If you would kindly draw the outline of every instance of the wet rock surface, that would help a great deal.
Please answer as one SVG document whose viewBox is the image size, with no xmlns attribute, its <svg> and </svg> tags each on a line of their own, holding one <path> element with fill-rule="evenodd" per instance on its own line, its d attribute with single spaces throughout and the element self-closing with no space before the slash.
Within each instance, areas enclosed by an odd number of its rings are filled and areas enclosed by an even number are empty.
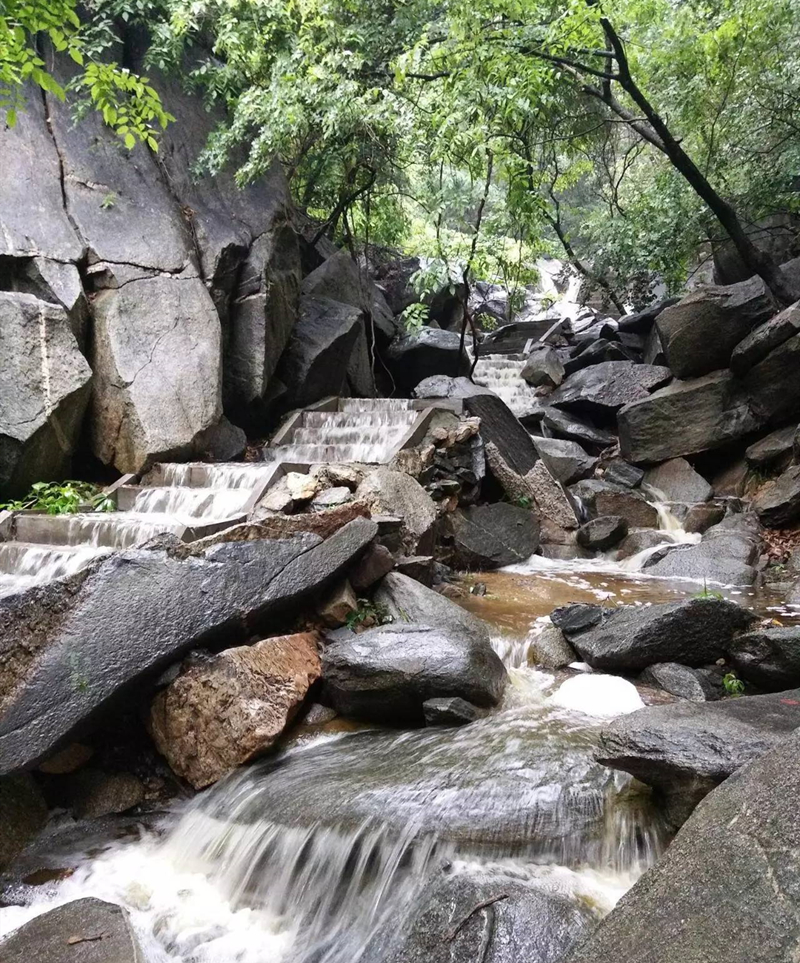
<svg viewBox="0 0 800 963">
<path fill-rule="evenodd" d="M 617 720 L 603 731 L 598 758 L 605 764 L 622 769 L 658 790 L 664 808 L 674 826 L 681 825 L 704 796 L 738 769 L 767 752 L 789 736 L 800 724 L 800 690 L 791 690 L 777 694 L 730 699 L 701 705 L 685 703 L 647 708 Z"/>
<path fill-rule="evenodd" d="M 456 568 L 467 570 L 487 570 L 526 561 L 539 549 L 539 521 L 531 510 L 503 502 L 466 509 L 456 514 L 453 520 L 454 536 L 454 563 Z"/>
<path fill-rule="evenodd" d="M 795 804 L 800 787 L 800 735 L 793 734 L 772 751 L 735 773 L 701 803 L 655 868 L 646 873 L 591 936 L 566 958 L 567 963 L 596 963 L 600 960 L 613 960 L 619 963 L 685 963 L 690 960 L 718 963 L 790 963 L 797 947 L 797 913 L 800 902 L 795 853 L 800 845 L 800 831 Z"/>
<path fill-rule="evenodd" d="M 351 638 L 331 640 L 325 647 L 322 659 L 322 670 L 327 698 L 340 713 L 394 725 L 421 725 L 424 721 L 423 705 L 429 700 L 453 696 L 482 707 L 497 705 L 506 683 L 505 669 L 489 644 L 478 638 L 469 639 L 461 635 L 450 636 L 446 627 L 436 628 L 419 625 L 398 623 L 369 630 Z"/>
<path fill-rule="evenodd" d="M 752 625 L 757 620 L 753 613 L 727 600 L 710 598 L 664 603 L 647 607 L 623 606 L 613 609 L 587 605 L 571 606 L 559 611 L 556 622 L 583 660 L 595 668 L 613 671 L 637 671 L 661 662 L 676 662 L 690 666 L 701 666 L 724 655 L 735 636 Z"/>
<path fill-rule="evenodd" d="M 767 626 L 739 636 L 734 641 L 729 650 L 730 657 L 738 673 L 746 680 L 767 691 L 780 691 L 800 684 L 800 626 L 787 627 Z"/>
</svg>

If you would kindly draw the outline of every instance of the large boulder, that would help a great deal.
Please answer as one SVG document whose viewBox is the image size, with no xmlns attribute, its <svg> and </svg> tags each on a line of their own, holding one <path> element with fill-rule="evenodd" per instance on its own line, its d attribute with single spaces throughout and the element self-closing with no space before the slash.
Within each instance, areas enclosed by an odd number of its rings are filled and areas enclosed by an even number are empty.
<svg viewBox="0 0 800 963">
<path fill-rule="evenodd" d="M 319 636 L 311 632 L 262 640 L 252 645 L 226 650 L 218 655 L 187 661 L 176 679 L 153 700 L 149 728 L 157 747 L 175 772 L 197 789 L 208 786 L 239 766 L 263 754 L 273 746 L 298 711 L 310 687 L 320 677 Z"/>
<path fill-rule="evenodd" d="M 746 680 L 764 690 L 774 692 L 800 685 L 800 626 L 772 626 L 768 625 L 736 637 L 729 650 L 729 656 L 740 675 Z"/>
<path fill-rule="evenodd" d="M 5 963 L 142 963 L 145 959 L 145 953 L 135 934 L 125 910 L 120 906 L 93 898 L 85 898 L 67 903 L 36 917 L 13 932 L 0 942 L 0 956 Z"/>
<path fill-rule="evenodd" d="M 717 694 L 709 679 L 702 672 L 677 663 L 658 663 L 648 667 L 641 675 L 642 682 L 653 685 L 679 698 L 692 702 L 700 702 L 713 701 Z"/>
<path fill-rule="evenodd" d="M 719 371 L 696 379 L 675 382 L 644 399 L 634 402 L 620 410 L 618 417 L 621 455 L 634 463 L 654 463 L 715 449 L 737 440 L 758 429 L 763 422 L 752 411 L 741 384 L 728 371 Z"/>
<path fill-rule="evenodd" d="M 748 372 L 743 379 L 743 385 L 754 416 L 762 426 L 775 426 L 800 419 L 800 379 L 796 378 L 800 360 L 800 334 L 797 334 L 774 349 Z"/>
<path fill-rule="evenodd" d="M 646 571 L 653 575 L 694 579 L 698 581 L 709 581 L 724 585 L 748 585 L 753 583 L 756 573 L 754 566 L 759 554 L 760 542 L 757 519 L 750 515 L 731 515 L 707 530 L 699 544 L 670 545 L 650 557 L 645 564 Z"/>
<path fill-rule="evenodd" d="M 565 485 L 570 485 L 578 481 L 592 476 L 598 463 L 598 459 L 588 454 L 577 442 L 553 438 L 534 438 L 535 447 L 552 474 L 558 481 Z"/>
<path fill-rule="evenodd" d="M 369 474 L 361 483 L 356 491 L 356 497 L 367 504 L 375 515 L 398 515 L 401 519 L 401 539 L 406 555 L 427 555 L 433 553 L 436 537 L 437 511 L 432 498 L 416 480 L 403 472 L 381 467 Z"/>
<path fill-rule="evenodd" d="M 800 904 L 796 854 L 800 848 L 800 826 L 795 805 L 800 791 L 800 733 L 790 736 L 775 749 L 730 777 L 702 802 L 655 867 L 646 873 L 580 948 L 566 958 L 565 963 L 595 963 L 610 960 L 620 963 L 790 963 L 796 958 Z"/>
<path fill-rule="evenodd" d="M 193 648 L 203 646 L 224 628 L 227 638 L 246 638 L 272 613 L 331 585 L 356 561 L 378 532 L 376 523 L 359 517 L 325 540 L 308 533 L 284 540 L 264 539 L 257 525 L 236 527 L 187 547 L 167 538 L 148 548 L 130 550 L 99 559 L 77 575 L 0 598 L 0 774 L 31 766 L 46 756 L 82 724 L 93 718 L 115 695 L 146 679 Z"/>
<path fill-rule="evenodd" d="M 678 502 L 689 504 L 708 501 L 712 497 L 713 491 L 712 487 L 684 458 L 676 458 L 663 463 L 647 471 L 643 480 L 644 484 L 660 493 L 666 502 Z"/>
<path fill-rule="evenodd" d="M 548 345 L 542 345 L 532 351 L 521 372 L 521 377 L 532 386 L 537 387 L 544 386 L 554 388 L 558 387 L 564 379 L 565 370 L 558 353 L 555 348 Z"/>
<path fill-rule="evenodd" d="M 426 378 L 442 374 L 456 377 L 469 373 L 470 364 L 466 352 L 460 351 L 460 337 L 457 332 L 424 327 L 420 331 L 404 335 L 394 340 L 386 351 L 386 360 L 398 389 L 407 394 Z"/>
<path fill-rule="evenodd" d="M 630 361 L 609 361 L 587 367 L 569 376 L 559 389 L 548 396 L 548 403 L 554 406 L 591 415 L 607 416 L 611 415 L 627 404 L 649 397 L 650 393 L 670 381 L 673 373 L 667 368 L 634 363 Z"/>
<path fill-rule="evenodd" d="M 480 619 L 455 603 L 411 578 L 398 572 L 392 572 L 383 579 L 374 595 L 374 601 L 393 617 L 396 624 L 405 623 L 429 626 L 434 629 L 445 631 L 452 637 L 456 635 L 466 638 L 470 642 L 489 642 L 489 627 Z"/>
<path fill-rule="evenodd" d="M 349 363 L 359 337 L 363 330 L 363 314 L 358 308 L 325 298 L 303 296 L 301 301 L 299 318 L 292 332 L 288 347 L 281 358 L 276 374 L 277 379 L 286 387 L 288 393 L 282 401 L 287 409 L 304 407 L 329 396 L 340 394 L 345 383 Z"/>
<path fill-rule="evenodd" d="M 772 527 L 779 527 L 790 524 L 800 518 L 800 465 L 795 465 L 790 467 L 776 479 L 766 484 L 758 493 L 753 502 L 753 506 L 763 524 Z"/>
<path fill-rule="evenodd" d="M 329 640 L 323 652 L 322 669 L 327 699 L 342 714 L 394 725 L 421 725 L 425 722 L 423 704 L 430 699 L 457 695 L 476 706 L 489 707 L 497 705 L 503 695 L 507 671 L 486 639 L 451 633 L 446 625 L 436 628 L 424 625 L 398 623 L 384 626 L 344 639 Z"/>
<path fill-rule="evenodd" d="M 617 441 L 616 436 L 608 430 L 597 427 L 578 417 L 570 412 L 551 407 L 546 409 L 541 424 L 555 437 L 574 441 L 593 449 L 603 449 L 611 446 Z"/>
<path fill-rule="evenodd" d="M 664 310 L 658 317 L 656 322 L 669 366 L 677 378 L 697 377 L 727 367 L 734 349 L 753 329 L 769 319 L 777 311 L 777 304 L 761 278 L 757 276 L 733 285 L 705 287 L 688 295 L 677 304 Z"/>
<path fill-rule="evenodd" d="M 755 329 L 736 346 L 730 360 L 730 369 L 738 376 L 743 376 L 752 368 L 766 358 L 773 350 L 800 333 L 800 302 L 797 302 L 776 315 Z"/>
<path fill-rule="evenodd" d="M 655 663 L 676 662 L 690 666 L 699 666 L 713 662 L 725 654 L 736 634 L 749 628 L 757 619 L 753 613 L 728 600 L 712 598 L 696 598 L 683 601 L 662 603 L 649 606 L 620 606 L 608 609 L 601 606 L 571 606 L 583 616 L 576 628 L 573 622 L 564 622 L 569 609 L 556 622 L 583 659 L 594 668 L 612 671 L 639 671 Z"/>
<path fill-rule="evenodd" d="M 532 511 L 509 503 L 502 502 L 464 509 L 453 517 L 454 539 L 453 565 L 458 568 L 466 570 L 488 570 L 526 561 L 539 549 L 539 521 Z"/>
<path fill-rule="evenodd" d="M 780 694 L 728 699 L 717 702 L 700 704 L 684 702 L 672 705 L 649 707 L 619 718 L 603 730 L 598 757 L 602 763 L 623 770 L 656 789 L 663 809 L 673 826 L 681 825 L 704 796 L 738 769 L 772 749 L 800 726 L 800 690 L 791 690 Z"/>
<path fill-rule="evenodd" d="M 577 543 L 587 549 L 594 551 L 605 551 L 613 547 L 623 540 L 628 532 L 628 522 L 624 518 L 617 516 L 602 516 L 591 520 L 583 525 L 577 532 Z"/>
<path fill-rule="evenodd" d="M 797 425 L 789 425 L 768 434 L 748 447 L 745 453 L 747 461 L 752 466 L 759 467 L 786 464 L 792 457 L 794 439 L 797 431 Z"/>
<path fill-rule="evenodd" d="M 62 477 L 69 467 L 71 457 L 77 445 L 84 414 L 90 397 L 92 372 L 80 351 L 66 314 L 61 307 L 42 301 L 31 295 L 0 291 L 0 477 L 0 491 L 12 495 L 24 493 L 34 482 Z"/>
<path fill-rule="evenodd" d="M 208 291 L 198 274 L 192 270 L 179 277 L 158 274 L 126 266 L 96 265 L 98 284 L 103 286 L 91 303 L 94 321 L 91 360 L 94 373 L 91 428 L 93 450 L 99 459 L 123 472 L 139 472 L 158 461 L 185 459 L 192 454 L 207 430 L 218 422 L 222 414 L 221 399 L 222 365 L 220 321 Z"/>
<path fill-rule="evenodd" d="M 538 880 L 525 878 L 500 868 L 463 868 L 455 872 L 441 874 L 434 878 L 409 907 L 404 907 L 379 930 L 367 950 L 367 957 L 375 963 L 495 963 L 556 963 L 571 946 L 591 933 L 596 917 L 589 904 L 574 900 Z"/>
</svg>

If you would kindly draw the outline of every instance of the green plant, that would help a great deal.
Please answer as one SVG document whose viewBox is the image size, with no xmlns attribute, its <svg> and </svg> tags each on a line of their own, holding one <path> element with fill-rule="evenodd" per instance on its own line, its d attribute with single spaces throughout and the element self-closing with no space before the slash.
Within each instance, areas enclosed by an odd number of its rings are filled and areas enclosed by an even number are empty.
<svg viewBox="0 0 800 963">
<path fill-rule="evenodd" d="M 428 306 L 422 303 L 415 303 L 406 308 L 401 315 L 401 319 L 406 331 L 410 334 L 419 332 L 429 319 L 429 310 Z"/>
<path fill-rule="evenodd" d="M 723 685 L 727 694 L 732 697 L 738 697 L 743 695 L 745 690 L 745 686 L 742 680 L 740 680 L 734 672 L 728 672 L 723 678 Z"/>
<path fill-rule="evenodd" d="M 33 485 L 29 493 L 23 499 L 0 504 L 0 510 L 17 511 L 29 510 L 40 511 L 53 515 L 74 513 L 87 508 L 92 511 L 106 512 L 115 510 L 115 503 L 95 484 L 77 481 L 66 481 L 62 483 L 39 482 Z"/>
<path fill-rule="evenodd" d="M 101 202 L 100 206 L 102 210 L 107 210 L 111 209 L 116 205 L 117 197 L 116 193 L 112 192 L 108 192 L 103 198 Z"/>
<path fill-rule="evenodd" d="M 704 586 L 702 591 L 695 594 L 692 598 L 703 599 L 724 599 L 724 595 L 720 591 L 708 589 L 706 580 L 704 578 Z"/>
<path fill-rule="evenodd" d="M 368 599 L 358 599 L 358 608 L 347 616 L 346 624 L 352 631 L 359 627 L 370 627 L 376 625 L 383 625 L 392 623 L 395 619 L 382 604 L 375 603 Z"/>
<path fill-rule="evenodd" d="M 533 506 L 533 502 L 531 497 L 527 496 L 519 496 L 514 500 L 514 504 L 521 508 L 526 509 L 531 509 Z"/>
</svg>

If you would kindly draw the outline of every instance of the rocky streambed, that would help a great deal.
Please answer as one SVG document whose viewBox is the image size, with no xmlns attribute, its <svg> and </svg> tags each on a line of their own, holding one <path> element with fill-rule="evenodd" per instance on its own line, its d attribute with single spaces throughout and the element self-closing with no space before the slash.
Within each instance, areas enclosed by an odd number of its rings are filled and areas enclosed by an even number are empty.
<svg viewBox="0 0 800 963">
<path fill-rule="evenodd" d="M 465 726 L 397 729 L 373 722 L 342 725 L 333 710 L 317 707 L 279 754 L 240 770 L 190 801 L 172 803 L 169 810 L 83 823 L 64 813 L 56 817 L 4 878 L 0 936 L 17 931 L 4 946 L 5 958 L 16 962 L 70 933 L 68 960 L 161 963 L 397 963 L 409 961 L 553 961 L 566 958 L 572 948 L 610 929 L 597 924 L 657 859 L 688 812 L 677 813 L 685 793 L 666 807 L 658 783 L 670 761 L 635 720 L 661 712 L 679 753 L 691 751 L 694 768 L 705 762 L 706 785 L 689 787 L 700 798 L 730 772 L 778 743 L 800 723 L 800 700 L 768 696 L 708 703 L 681 702 L 639 671 L 612 675 L 579 663 L 602 650 L 599 628 L 609 634 L 607 612 L 635 613 L 623 637 L 653 639 L 665 617 L 679 618 L 684 607 L 708 607 L 706 626 L 732 620 L 745 630 L 758 614 L 794 618 L 776 599 L 754 590 L 727 590 L 740 603 L 698 596 L 698 583 L 642 576 L 598 559 L 537 563 L 472 579 L 488 588 L 486 595 L 467 594 L 461 604 L 487 621 L 510 680 L 499 705 L 477 710 L 478 719 Z M 570 667 L 545 644 L 552 610 L 565 646 L 575 646 Z M 347 693 L 356 715 L 375 716 L 374 703 L 360 703 L 358 688 Z M 718 772 L 714 740 L 733 746 Z M 456 619 L 450 627 L 457 636 L 472 627 Z M 759 699 L 772 699 L 765 722 Z M 129 922 L 110 903 L 127 909 Z M 701 657 L 713 664 L 716 649 Z M 638 751 L 639 769 L 628 758 Z M 632 769 L 655 789 L 633 778 Z"/>
</svg>

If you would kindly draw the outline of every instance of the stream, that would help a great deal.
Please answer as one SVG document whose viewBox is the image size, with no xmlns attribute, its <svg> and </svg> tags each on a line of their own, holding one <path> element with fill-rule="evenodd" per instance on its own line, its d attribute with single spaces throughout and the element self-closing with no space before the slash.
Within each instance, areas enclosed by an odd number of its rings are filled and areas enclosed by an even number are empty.
<svg viewBox="0 0 800 963">
<path fill-rule="evenodd" d="M 651 578 L 606 560 L 559 562 L 535 557 L 526 564 L 469 579 L 487 585 L 487 595 L 469 595 L 462 603 L 493 626 L 495 648 L 508 668 L 511 681 L 502 705 L 475 723 L 459 729 L 436 728 L 404 732 L 336 726 L 309 728 L 280 754 L 247 767 L 193 799 L 146 818 L 116 818 L 81 824 L 65 814 L 56 818 L 5 878 L 0 905 L 0 937 L 53 906 L 90 895 L 125 905 L 151 963 L 370 963 L 369 944 L 382 924 L 399 918 L 435 872 L 466 866 L 535 881 L 545 890 L 565 896 L 602 917 L 655 860 L 668 842 L 644 787 L 595 763 L 592 754 L 604 722 L 644 705 L 638 689 L 625 679 L 593 673 L 544 673 L 528 664 L 528 644 L 554 606 L 575 601 L 646 604 L 697 594 L 698 583 Z M 725 594 L 765 614 L 779 614 L 780 601 L 756 590 L 726 589 Z"/>
</svg>

